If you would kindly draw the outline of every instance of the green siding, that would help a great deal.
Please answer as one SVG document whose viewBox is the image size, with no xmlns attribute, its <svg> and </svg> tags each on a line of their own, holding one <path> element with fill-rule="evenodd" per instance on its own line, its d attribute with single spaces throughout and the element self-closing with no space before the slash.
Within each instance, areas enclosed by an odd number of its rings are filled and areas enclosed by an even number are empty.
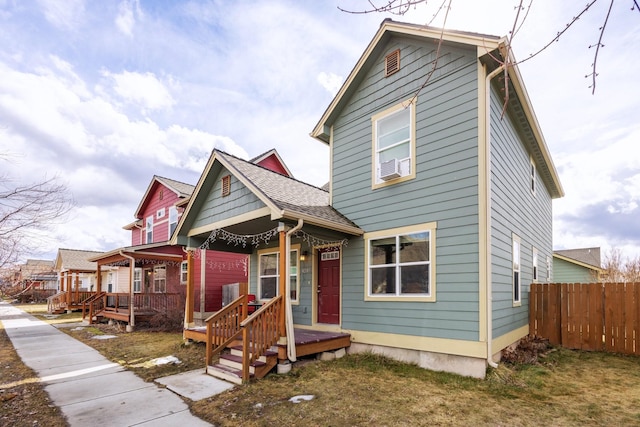
<svg viewBox="0 0 640 427">
<path fill-rule="evenodd" d="M 536 185 L 536 192 L 533 196 L 530 187 L 530 157 L 508 115 L 502 116 L 502 97 L 492 89 L 491 116 L 491 207 L 492 239 L 491 243 L 492 261 L 493 335 L 497 337 L 526 325 L 528 321 L 529 285 L 532 281 L 533 270 L 532 266 L 533 248 L 538 249 L 538 275 L 540 281 L 547 276 L 546 257 L 552 255 L 552 199 L 538 175 Z M 513 307 L 512 281 L 512 232 L 521 238 L 521 307 Z"/>
<path fill-rule="evenodd" d="M 424 82 L 435 57 L 435 47 L 433 43 L 397 38 L 391 40 L 385 53 L 400 48 L 402 69 L 387 79 L 383 75 L 383 53 L 368 73 L 334 125 L 333 168 L 333 206 L 367 232 L 437 221 L 436 240 L 436 302 L 408 302 L 364 301 L 364 238 L 353 238 L 343 252 L 343 290 L 342 327 L 348 329 L 477 341 L 479 332 L 478 271 L 478 231 L 477 62 L 474 50 L 446 46 L 438 63 L 438 70 L 417 97 L 416 118 L 416 179 L 375 190 L 371 190 L 372 148 L 371 116 L 412 97 Z"/>
<path fill-rule="evenodd" d="M 597 282 L 597 273 L 595 270 L 582 266 L 554 257 L 553 260 L 553 272 L 554 282 L 559 283 L 593 283 Z"/>
<path fill-rule="evenodd" d="M 224 167 L 217 175 L 212 186 L 193 223 L 192 228 L 204 226 L 215 222 L 247 213 L 261 208 L 266 205 L 259 199 L 234 176 L 231 176 L 231 193 L 227 196 L 221 197 L 221 178 L 230 174 Z"/>
</svg>

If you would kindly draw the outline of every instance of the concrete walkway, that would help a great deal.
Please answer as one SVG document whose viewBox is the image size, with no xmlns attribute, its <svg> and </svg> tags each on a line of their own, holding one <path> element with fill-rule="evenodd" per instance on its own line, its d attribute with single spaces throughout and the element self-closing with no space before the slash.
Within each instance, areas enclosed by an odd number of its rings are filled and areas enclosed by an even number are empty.
<svg viewBox="0 0 640 427">
<path fill-rule="evenodd" d="M 153 383 L 147 383 L 131 372 L 105 358 L 94 349 L 76 340 L 48 324 L 5 302 L 0 302 L 0 319 L 18 354 L 26 365 L 35 371 L 54 404 L 59 407 L 71 426 L 190 426 L 209 426 L 209 424 L 191 414 L 186 403 L 169 389 L 160 388 Z"/>
</svg>

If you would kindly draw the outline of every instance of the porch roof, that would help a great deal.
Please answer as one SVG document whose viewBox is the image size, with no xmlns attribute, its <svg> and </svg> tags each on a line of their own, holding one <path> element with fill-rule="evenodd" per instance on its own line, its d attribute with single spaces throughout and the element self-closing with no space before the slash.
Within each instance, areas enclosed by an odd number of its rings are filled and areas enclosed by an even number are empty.
<svg viewBox="0 0 640 427">
<path fill-rule="evenodd" d="M 94 261 L 99 265 L 108 265 L 121 262 L 126 260 L 130 257 L 137 261 L 146 261 L 155 262 L 159 261 L 166 262 L 174 262 L 178 263 L 183 261 L 183 255 L 175 252 L 183 250 L 180 246 L 172 247 L 166 242 L 159 243 L 118 248 L 94 257 L 90 258 L 90 261 Z M 175 253 L 167 252 L 160 252 L 154 251 L 154 249 L 167 248 L 168 246 Z"/>
<path fill-rule="evenodd" d="M 181 236 L 188 236 L 193 234 L 191 228 L 201 206 L 201 201 L 207 194 L 212 181 L 207 179 L 210 173 L 214 173 L 216 163 L 221 167 L 225 168 L 266 206 L 265 217 L 270 221 L 286 220 L 295 221 L 302 219 L 307 223 L 331 230 L 353 235 L 361 235 L 363 232 L 357 225 L 341 214 L 329 204 L 329 195 L 327 191 L 287 176 L 275 172 L 261 166 L 218 150 L 213 150 L 212 154 L 186 209 L 179 222 L 177 231 L 170 242 L 176 244 Z M 229 220 L 226 225 L 233 226 L 233 221 Z"/>
</svg>

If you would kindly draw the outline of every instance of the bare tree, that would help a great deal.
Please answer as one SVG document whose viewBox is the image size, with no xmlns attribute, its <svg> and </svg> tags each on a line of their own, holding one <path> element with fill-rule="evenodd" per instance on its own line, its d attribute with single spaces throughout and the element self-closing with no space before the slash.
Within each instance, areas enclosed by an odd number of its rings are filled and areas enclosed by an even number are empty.
<svg viewBox="0 0 640 427">
<path fill-rule="evenodd" d="M 636 256 L 635 258 L 629 258 L 625 257 L 619 248 L 612 248 L 605 256 L 603 264 L 603 281 L 621 283 L 625 282 L 629 283 L 633 282 L 640 283 L 640 256 Z"/>
<path fill-rule="evenodd" d="M 12 181 L 6 176 L 0 176 L 0 269 L 5 267 L 17 261 L 22 255 L 31 250 L 42 240 L 43 231 L 49 230 L 66 216 L 73 206 L 73 201 L 66 186 L 58 182 L 57 177 L 45 178 L 39 182 L 23 185 L 12 185 Z"/>
</svg>

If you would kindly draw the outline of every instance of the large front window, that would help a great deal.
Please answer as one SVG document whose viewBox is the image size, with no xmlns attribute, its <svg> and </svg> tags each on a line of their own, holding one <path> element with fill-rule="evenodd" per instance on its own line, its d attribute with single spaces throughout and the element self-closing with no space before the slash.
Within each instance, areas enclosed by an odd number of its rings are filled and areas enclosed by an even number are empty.
<svg viewBox="0 0 640 427">
<path fill-rule="evenodd" d="M 176 206 L 172 206 L 170 207 L 169 208 L 169 235 L 168 233 L 169 238 L 171 237 L 174 231 L 177 226 L 178 220 L 178 211 Z"/>
<path fill-rule="evenodd" d="M 372 118 L 373 123 L 374 147 L 373 176 L 374 188 L 406 178 L 415 177 L 415 103 L 407 101 L 376 115 Z"/>
<path fill-rule="evenodd" d="M 141 292 L 142 286 L 142 269 L 140 268 L 135 268 L 134 270 L 134 274 L 133 285 L 134 289 L 133 289 L 135 293 Z"/>
<path fill-rule="evenodd" d="M 367 237 L 367 258 L 368 269 L 367 300 L 405 298 L 417 298 L 423 300 L 434 300 L 435 296 L 433 279 L 434 275 L 433 270 L 435 225 L 429 224 L 423 228 L 415 227 L 393 230 L 389 230 L 388 235 L 383 232 L 372 233 Z"/>
<path fill-rule="evenodd" d="M 268 252 L 269 250 L 259 252 L 258 279 L 258 291 L 259 299 L 263 300 L 272 298 L 279 295 L 279 252 Z M 293 303 L 298 302 L 299 289 L 298 282 L 298 259 L 299 249 L 297 248 L 290 251 L 290 269 L 289 273 L 290 281 L 290 298 Z"/>
</svg>

